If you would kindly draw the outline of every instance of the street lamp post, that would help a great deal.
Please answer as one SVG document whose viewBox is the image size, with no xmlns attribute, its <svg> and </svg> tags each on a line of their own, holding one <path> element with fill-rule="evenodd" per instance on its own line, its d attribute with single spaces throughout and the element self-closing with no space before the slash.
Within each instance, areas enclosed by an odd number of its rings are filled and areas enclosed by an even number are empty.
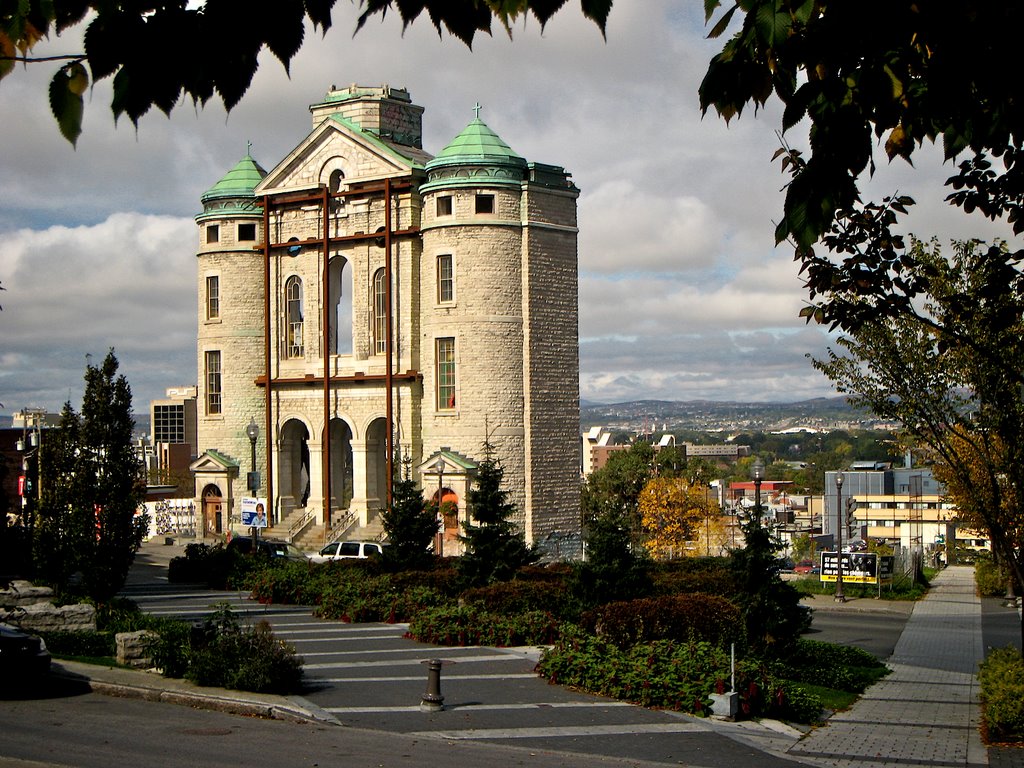
<svg viewBox="0 0 1024 768">
<path fill-rule="evenodd" d="M 439 557 L 443 557 L 444 525 L 444 519 L 442 510 L 443 488 L 443 478 L 445 466 L 444 458 L 439 457 L 434 467 L 438 477 L 437 508 L 438 512 L 439 527 L 437 552 Z"/>
<path fill-rule="evenodd" d="M 246 428 L 246 434 L 250 441 L 251 447 L 251 470 L 248 477 L 247 485 L 251 495 L 255 497 L 260 486 L 259 474 L 256 469 L 256 445 L 259 434 L 259 428 L 252 416 L 249 423 Z M 259 534 L 259 527 L 255 524 L 252 529 L 253 546 L 253 552 L 257 551 L 255 547 Z"/>
<path fill-rule="evenodd" d="M 842 530 L 843 525 L 842 516 L 842 488 L 844 480 L 842 472 L 840 470 L 836 475 L 835 481 L 837 493 L 837 512 L 836 516 L 837 524 L 836 528 L 838 545 L 837 548 L 837 577 L 835 595 L 835 601 L 840 603 L 845 602 L 845 598 L 843 590 L 842 539 L 843 541 Z"/>
<path fill-rule="evenodd" d="M 761 528 L 761 517 L 762 513 L 761 506 L 761 486 L 764 474 L 764 465 L 759 458 L 754 463 L 752 468 L 755 491 L 755 524 L 757 528 Z"/>
</svg>

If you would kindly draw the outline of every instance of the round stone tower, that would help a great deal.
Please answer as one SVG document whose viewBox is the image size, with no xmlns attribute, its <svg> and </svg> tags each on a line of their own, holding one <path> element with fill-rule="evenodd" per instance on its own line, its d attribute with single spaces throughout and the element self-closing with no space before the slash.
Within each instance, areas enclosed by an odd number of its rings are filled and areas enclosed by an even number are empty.
<svg viewBox="0 0 1024 768">
<path fill-rule="evenodd" d="M 579 533 L 579 454 L 578 282 L 576 201 L 580 192 L 562 167 L 526 161 L 479 119 L 479 115 L 424 168 L 428 179 L 420 187 L 423 203 L 419 302 L 421 310 L 420 345 L 424 385 L 422 416 L 424 454 L 456 445 L 463 454 L 479 458 L 486 436 L 505 469 L 505 486 L 520 514 L 519 521 L 528 541 L 551 543 Z"/>
<path fill-rule="evenodd" d="M 198 444 L 207 451 L 193 467 L 196 478 L 196 495 L 203 505 L 204 535 L 224 533 L 229 529 L 229 514 L 237 515 L 241 496 L 248 495 L 245 474 L 251 470 L 251 445 L 245 430 L 252 418 L 262 430 L 264 406 L 261 391 L 254 384 L 264 369 L 264 275 L 262 210 L 257 204 L 254 189 L 267 172 L 248 154 L 202 196 L 203 212 L 195 217 L 199 230 L 197 282 L 198 308 L 198 431 Z M 265 463 L 265 453 L 257 457 L 257 469 Z"/>
</svg>

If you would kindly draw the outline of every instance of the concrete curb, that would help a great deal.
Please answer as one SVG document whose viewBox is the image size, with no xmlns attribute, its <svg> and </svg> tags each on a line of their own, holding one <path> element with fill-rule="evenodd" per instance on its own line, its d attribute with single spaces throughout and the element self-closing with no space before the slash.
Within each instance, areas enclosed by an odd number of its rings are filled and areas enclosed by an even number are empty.
<svg viewBox="0 0 1024 768">
<path fill-rule="evenodd" d="M 187 681 L 161 677 L 158 673 L 100 666 L 62 660 L 54 662 L 51 675 L 69 680 L 86 683 L 93 692 L 118 697 L 176 704 L 237 715 L 332 725 L 342 725 L 336 717 L 298 696 L 288 697 L 228 690 L 219 688 L 201 688 Z"/>
</svg>

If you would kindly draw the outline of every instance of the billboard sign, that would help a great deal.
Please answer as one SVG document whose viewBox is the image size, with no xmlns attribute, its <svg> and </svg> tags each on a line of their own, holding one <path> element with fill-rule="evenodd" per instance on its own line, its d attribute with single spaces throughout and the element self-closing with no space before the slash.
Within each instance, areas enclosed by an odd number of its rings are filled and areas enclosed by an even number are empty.
<svg viewBox="0 0 1024 768">
<path fill-rule="evenodd" d="M 872 552 L 842 552 L 842 573 L 844 583 L 859 583 L 884 584 L 893 582 L 894 556 L 878 555 Z M 839 563 L 839 557 L 836 552 L 822 552 L 820 581 L 825 582 L 837 582 Z"/>
</svg>

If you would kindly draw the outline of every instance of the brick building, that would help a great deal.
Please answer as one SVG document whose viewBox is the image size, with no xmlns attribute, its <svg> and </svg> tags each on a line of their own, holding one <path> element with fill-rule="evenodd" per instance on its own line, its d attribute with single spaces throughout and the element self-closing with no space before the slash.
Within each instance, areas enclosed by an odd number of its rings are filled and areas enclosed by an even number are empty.
<svg viewBox="0 0 1024 768">
<path fill-rule="evenodd" d="M 204 195 L 199 216 L 198 457 L 192 464 L 205 534 L 222 533 L 237 522 L 254 454 L 259 496 L 268 500 L 275 532 L 310 547 L 327 538 L 376 536 L 397 457 L 408 458 L 427 495 L 454 502 L 460 512 L 445 522 L 446 540 L 453 542 L 486 437 L 493 445 L 528 540 L 579 529 L 578 409 L 577 190 L 564 169 L 522 159 L 477 116 L 434 158 L 421 147 L 421 113 L 404 89 L 352 87 L 330 90 L 322 103 L 312 105 L 312 132 L 268 172 L 248 155 Z M 245 431 L 250 424 L 259 431 L 254 444 Z"/>
</svg>

